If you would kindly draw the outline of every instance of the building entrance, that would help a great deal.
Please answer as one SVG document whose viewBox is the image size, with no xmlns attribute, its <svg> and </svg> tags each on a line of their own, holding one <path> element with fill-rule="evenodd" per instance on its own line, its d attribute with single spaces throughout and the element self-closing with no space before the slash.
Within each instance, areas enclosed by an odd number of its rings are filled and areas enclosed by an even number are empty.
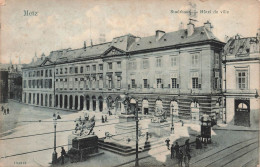
<svg viewBox="0 0 260 167">
<path fill-rule="evenodd" d="M 235 100 L 235 111 L 234 124 L 239 126 L 243 126 L 250 127 L 250 101 L 248 100 Z"/>
</svg>

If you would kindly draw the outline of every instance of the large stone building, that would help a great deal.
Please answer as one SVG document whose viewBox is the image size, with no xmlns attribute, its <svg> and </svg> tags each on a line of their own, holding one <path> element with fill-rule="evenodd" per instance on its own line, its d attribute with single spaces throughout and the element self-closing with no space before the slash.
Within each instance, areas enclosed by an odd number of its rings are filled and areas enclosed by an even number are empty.
<svg viewBox="0 0 260 167">
<path fill-rule="evenodd" d="M 230 124 L 251 127 L 258 127 L 259 125 L 259 86 L 260 85 L 259 80 L 260 61 L 259 50 L 259 34 L 257 37 L 253 37 L 241 38 L 238 35 L 233 38 L 229 39 L 227 43 L 224 48 L 224 62 L 223 68 L 224 74 L 224 95 L 226 99 L 226 119 L 228 124 Z"/>
<path fill-rule="evenodd" d="M 187 24 L 187 29 L 181 29 L 177 31 L 166 33 L 158 29 L 154 35 L 140 38 L 129 34 L 115 38 L 110 42 L 87 46 L 85 42 L 83 48 L 75 49 L 68 49 L 53 51 L 46 58 L 44 55 L 39 58 L 35 57 L 32 63 L 23 69 L 23 102 L 28 104 L 79 110 L 86 109 L 98 112 L 110 110 L 115 113 L 124 112 L 124 105 L 123 101 L 128 97 L 129 99 L 133 98 L 138 101 L 142 114 L 151 114 L 155 112 L 157 108 L 162 108 L 170 114 L 171 110 L 176 115 L 182 118 L 199 120 L 199 117 L 205 114 L 216 114 L 221 118 L 219 111 L 221 103 L 221 80 L 222 76 L 221 67 L 221 53 L 224 43 L 218 40 L 212 33 L 212 27 L 210 22 L 206 22 L 202 27 L 196 27 L 191 23 Z"/>
</svg>

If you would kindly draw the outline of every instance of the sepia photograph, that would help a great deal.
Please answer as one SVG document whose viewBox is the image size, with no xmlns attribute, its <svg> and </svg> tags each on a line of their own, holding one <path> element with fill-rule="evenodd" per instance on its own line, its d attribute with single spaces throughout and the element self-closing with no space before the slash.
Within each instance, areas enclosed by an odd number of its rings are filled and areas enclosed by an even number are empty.
<svg viewBox="0 0 260 167">
<path fill-rule="evenodd" d="M 0 0 L 0 167 L 137 167 L 259 167 L 259 155 L 260 69 L 260 0 L 84 0 Z"/>
</svg>

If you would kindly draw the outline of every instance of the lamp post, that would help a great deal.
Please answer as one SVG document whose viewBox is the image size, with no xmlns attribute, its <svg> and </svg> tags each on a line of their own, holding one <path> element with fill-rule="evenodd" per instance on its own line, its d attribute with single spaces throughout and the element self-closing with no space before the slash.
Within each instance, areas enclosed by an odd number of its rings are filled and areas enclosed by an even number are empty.
<svg viewBox="0 0 260 167">
<path fill-rule="evenodd" d="M 136 100 L 136 108 L 135 106 L 136 114 L 136 153 L 135 166 L 139 166 L 138 157 L 138 121 L 139 123 L 138 116 L 138 103 Z"/>
<path fill-rule="evenodd" d="M 173 117 L 173 115 L 174 105 L 171 105 L 171 131 L 173 134 L 174 130 Z"/>
<path fill-rule="evenodd" d="M 55 112 L 53 115 L 54 132 L 54 151 L 52 155 L 52 164 L 55 164 L 57 162 L 57 158 L 56 145 L 56 132 L 57 118 Z"/>
<path fill-rule="evenodd" d="M 57 116 L 56 115 L 54 112 L 53 117 L 54 131 L 54 151 L 52 155 L 52 164 L 55 164 L 57 162 L 57 158 L 56 145 L 56 131 L 57 119 L 61 119 L 60 114 L 59 116 L 59 112 Z"/>
</svg>

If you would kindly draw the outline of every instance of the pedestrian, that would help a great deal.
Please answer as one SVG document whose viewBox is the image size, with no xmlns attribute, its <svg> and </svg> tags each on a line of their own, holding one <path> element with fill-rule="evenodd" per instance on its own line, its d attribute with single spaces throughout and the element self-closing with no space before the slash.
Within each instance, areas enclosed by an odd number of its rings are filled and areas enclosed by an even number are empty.
<svg viewBox="0 0 260 167">
<path fill-rule="evenodd" d="M 184 161 L 185 167 L 189 167 L 189 166 L 190 156 L 189 158 L 190 155 L 189 154 L 185 154 L 183 161 Z"/>
<path fill-rule="evenodd" d="M 169 146 L 170 148 L 170 139 L 168 137 L 165 141 L 166 143 L 166 147 L 167 145 L 168 150 L 170 150 Z"/>
<path fill-rule="evenodd" d="M 61 160 L 62 160 L 61 164 L 64 164 L 64 158 L 66 154 L 66 152 L 64 148 L 65 147 L 60 148 L 62 149 L 61 152 Z"/>
<path fill-rule="evenodd" d="M 2 112 L 4 109 L 4 107 L 2 105 L 1 108 Z"/>
<path fill-rule="evenodd" d="M 88 115 L 86 111 L 84 114 L 84 117 L 87 122 L 88 120 Z"/>
<path fill-rule="evenodd" d="M 107 115 L 105 115 L 105 122 L 107 122 Z"/>
<path fill-rule="evenodd" d="M 186 152 L 189 152 L 190 151 L 190 147 L 189 140 L 188 138 L 185 142 L 185 148 Z"/>
<path fill-rule="evenodd" d="M 149 137 L 149 132 L 146 132 L 146 143 L 148 141 Z"/>
<path fill-rule="evenodd" d="M 172 144 L 171 149 L 171 159 L 175 158 L 174 157 L 174 144 Z"/>
<path fill-rule="evenodd" d="M 178 163 L 179 167 L 182 167 L 183 155 L 183 153 L 181 149 L 179 152 L 178 159 Z"/>
<path fill-rule="evenodd" d="M 180 148 L 178 144 L 178 143 L 177 141 L 174 147 L 176 153 L 176 157 L 178 153 L 179 155 L 179 150 Z"/>
<path fill-rule="evenodd" d="M 4 109 L 4 115 L 6 115 L 6 109 Z"/>
<path fill-rule="evenodd" d="M 9 108 L 7 108 L 7 114 L 9 114 Z"/>
<path fill-rule="evenodd" d="M 106 122 L 104 120 L 103 114 L 102 116 L 102 123 Z"/>
</svg>

